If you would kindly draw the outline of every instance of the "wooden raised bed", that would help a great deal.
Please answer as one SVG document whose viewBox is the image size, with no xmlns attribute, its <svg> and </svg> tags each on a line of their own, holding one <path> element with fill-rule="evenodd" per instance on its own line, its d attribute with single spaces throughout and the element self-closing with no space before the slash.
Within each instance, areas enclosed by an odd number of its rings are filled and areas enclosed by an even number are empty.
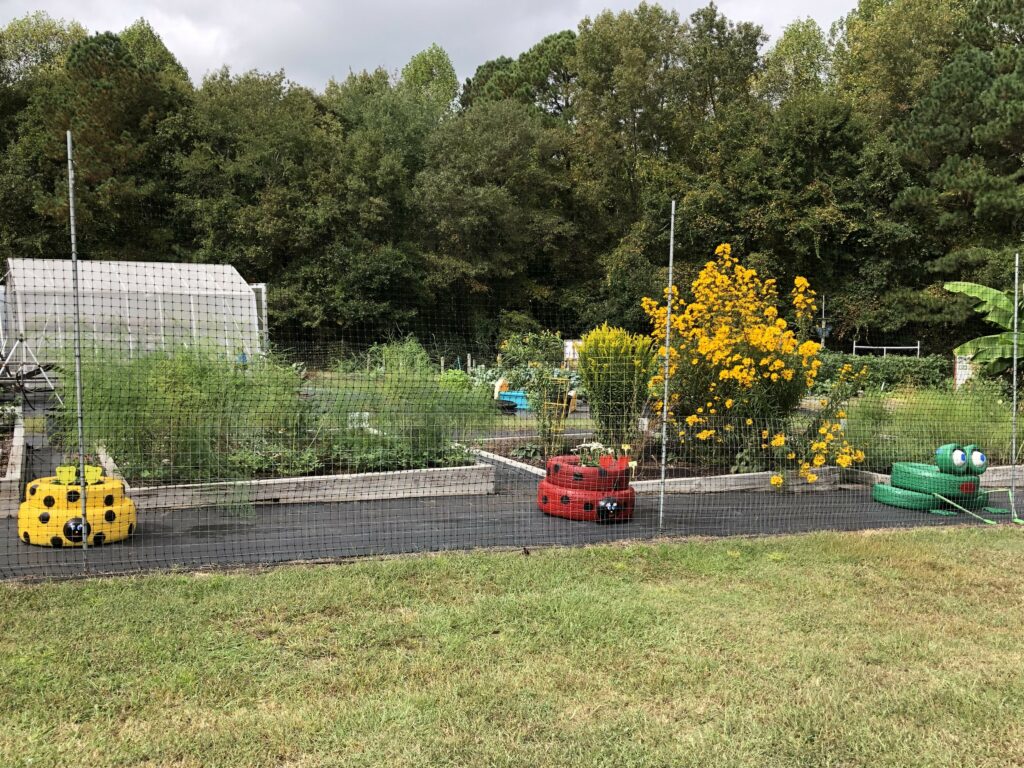
<svg viewBox="0 0 1024 768">
<path fill-rule="evenodd" d="M 22 414 L 20 410 L 16 413 L 11 444 L 3 477 L 0 480 L 0 517 L 16 517 L 23 493 L 23 472 L 25 453 L 25 434 Z"/>
<path fill-rule="evenodd" d="M 125 481 L 127 491 L 140 511 L 147 511 L 231 505 L 241 503 L 265 504 L 274 503 L 318 503 L 363 501 L 407 498 L 495 494 L 494 468 L 491 464 L 478 463 L 469 466 L 316 476 L 132 487 Z M 110 456 L 101 450 L 100 459 L 106 474 L 121 478 L 121 474 Z"/>
</svg>

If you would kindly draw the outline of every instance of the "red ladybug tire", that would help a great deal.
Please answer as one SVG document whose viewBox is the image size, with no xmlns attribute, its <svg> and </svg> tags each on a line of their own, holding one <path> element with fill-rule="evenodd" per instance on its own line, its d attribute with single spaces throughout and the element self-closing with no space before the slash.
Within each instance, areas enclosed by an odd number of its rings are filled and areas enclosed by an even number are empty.
<svg viewBox="0 0 1024 768">
<path fill-rule="evenodd" d="M 539 483 L 537 501 L 540 510 L 546 514 L 576 520 L 605 523 L 629 520 L 634 512 L 636 494 L 634 490 L 628 487 L 623 490 L 591 490 L 561 487 L 552 483 L 545 479 Z"/>
</svg>

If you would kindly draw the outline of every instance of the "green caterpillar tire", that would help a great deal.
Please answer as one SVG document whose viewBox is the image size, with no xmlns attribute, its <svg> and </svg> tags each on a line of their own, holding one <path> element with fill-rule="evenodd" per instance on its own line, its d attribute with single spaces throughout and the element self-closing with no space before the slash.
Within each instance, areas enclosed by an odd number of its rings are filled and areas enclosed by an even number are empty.
<svg viewBox="0 0 1024 768">
<path fill-rule="evenodd" d="M 931 494 L 918 492 L 896 487 L 882 483 L 876 483 L 872 489 L 872 498 L 877 502 L 887 505 L 905 509 L 928 511 L 942 503 Z"/>
<path fill-rule="evenodd" d="M 989 501 L 989 491 L 980 491 L 976 494 L 967 498 L 959 498 L 953 497 L 953 500 L 962 506 L 968 509 L 982 509 L 986 507 Z"/>
<path fill-rule="evenodd" d="M 957 475 L 941 472 L 937 466 L 928 464 L 905 462 L 897 462 L 892 465 L 891 483 L 894 487 L 926 494 L 937 494 L 958 501 L 977 498 L 979 486 L 978 477 L 971 475 Z M 964 488 L 973 486 L 973 490 L 964 490 Z"/>
</svg>

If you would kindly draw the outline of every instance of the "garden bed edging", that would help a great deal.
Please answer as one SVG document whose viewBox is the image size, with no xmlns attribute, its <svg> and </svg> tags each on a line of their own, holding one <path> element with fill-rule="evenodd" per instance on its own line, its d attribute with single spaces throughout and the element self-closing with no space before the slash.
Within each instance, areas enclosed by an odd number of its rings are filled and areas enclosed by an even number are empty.
<svg viewBox="0 0 1024 768">
<path fill-rule="evenodd" d="M 20 409 L 15 413 L 15 419 L 10 450 L 4 475 L 0 480 L 0 517 L 16 517 L 22 497 L 23 489 L 23 475 L 25 452 L 25 433 L 22 413 Z"/>
<path fill-rule="evenodd" d="M 125 482 L 126 491 L 141 512 L 237 504 L 308 503 L 349 502 L 406 498 L 477 495 L 495 494 L 495 470 L 491 464 L 477 463 L 469 466 L 267 479 L 150 486 L 130 486 L 123 478 L 112 458 L 100 448 L 99 457 L 105 473 Z"/>
</svg>

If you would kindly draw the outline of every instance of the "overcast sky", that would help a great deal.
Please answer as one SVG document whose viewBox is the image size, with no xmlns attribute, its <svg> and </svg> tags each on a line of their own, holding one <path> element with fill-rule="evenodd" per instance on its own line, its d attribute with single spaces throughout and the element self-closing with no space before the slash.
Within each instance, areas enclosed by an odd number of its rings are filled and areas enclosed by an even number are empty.
<svg viewBox="0 0 1024 768">
<path fill-rule="evenodd" d="M 618 10 L 638 4 L 622 0 L 342 0 L 15 0 L 0 0 L 0 23 L 40 9 L 57 18 L 76 19 L 92 31 L 118 31 L 142 16 L 148 20 L 198 84 L 205 73 L 226 64 L 234 71 L 283 69 L 291 79 L 320 90 L 330 77 L 343 78 L 351 71 L 379 67 L 398 71 L 412 55 L 435 42 L 447 50 L 461 79 L 471 75 L 479 64 L 498 55 L 516 56 L 550 33 L 575 27 L 584 16 L 592 16 L 607 8 Z M 757 21 L 774 40 L 788 22 L 810 15 L 825 28 L 855 5 L 855 0 L 719 0 L 719 9 L 733 21 Z M 676 9 L 683 18 L 708 0 L 664 0 L 661 5 Z"/>
</svg>

